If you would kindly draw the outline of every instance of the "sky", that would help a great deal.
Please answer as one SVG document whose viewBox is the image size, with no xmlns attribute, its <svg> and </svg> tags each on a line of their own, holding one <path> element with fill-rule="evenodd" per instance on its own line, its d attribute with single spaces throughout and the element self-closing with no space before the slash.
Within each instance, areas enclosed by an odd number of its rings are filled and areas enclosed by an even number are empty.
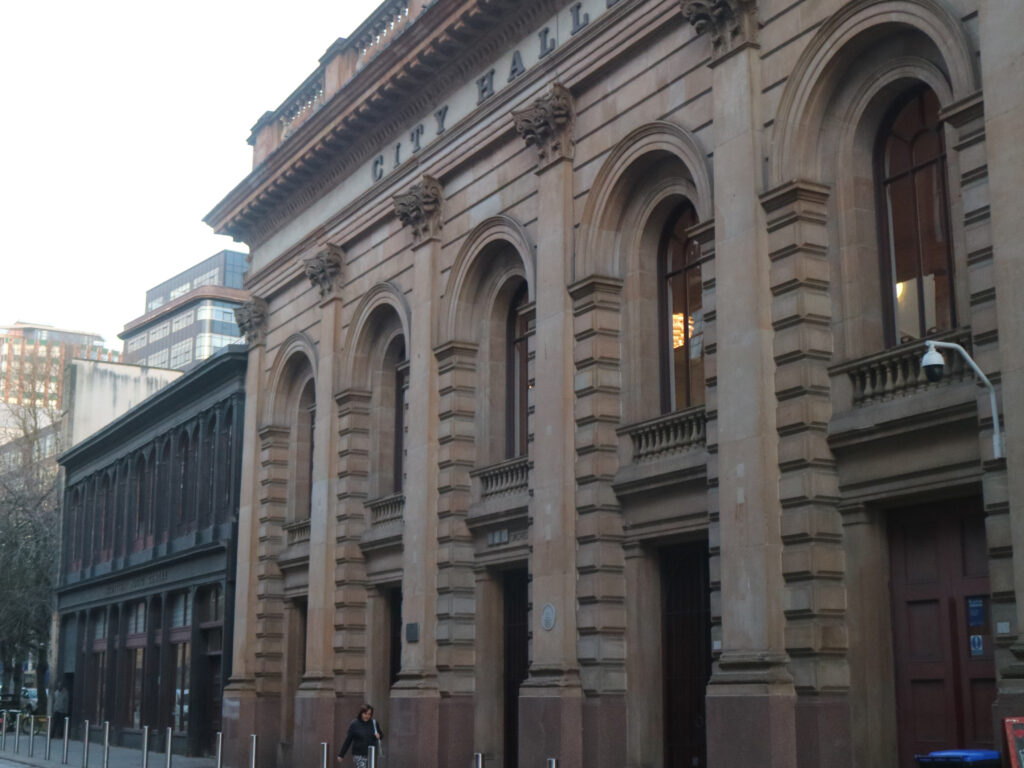
<svg viewBox="0 0 1024 768">
<path fill-rule="evenodd" d="M 145 291 L 223 248 L 248 249 L 214 233 L 201 218 L 251 171 L 250 128 L 265 111 L 274 109 L 317 67 L 319 58 L 335 39 L 349 35 L 379 4 L 379 0 L 290 0 L 286 3 L 261 0 L 186 0 L 172 4 L 117 0 L 14 2 L 6 4 L 0 29 L 0 142 L 0 326 L 22 321 L 100 333 L 115 350 L 123 347 L 116 334 L 145 311 Z"/>
</svg>

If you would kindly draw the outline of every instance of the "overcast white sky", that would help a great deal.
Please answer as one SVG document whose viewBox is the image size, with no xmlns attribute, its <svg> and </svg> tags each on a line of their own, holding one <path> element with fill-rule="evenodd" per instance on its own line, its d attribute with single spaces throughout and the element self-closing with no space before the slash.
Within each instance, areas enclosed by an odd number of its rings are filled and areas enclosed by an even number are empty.
<svg viewBox="0 0 1024 768">
<path fill-rule="evenodd" d="M 250 171 L 249 130 L 264 111 L 276 108 L 318 64 L 319 57 L 336 38 L 347 36 L 379 5 L 379 0 L 292 0 L 272 3 L 265 0 L 186 0 L 172 4 L 117 0 L 7 3 L 0 26 L 0 229 L 0 326 L 20 320 L 98 332 L 116 349 L 122 349 L 116 333 L 144 311 L 144 291 L 225 247 L 246 248 L 214 234 L 201 218 Z"/>
</svg>

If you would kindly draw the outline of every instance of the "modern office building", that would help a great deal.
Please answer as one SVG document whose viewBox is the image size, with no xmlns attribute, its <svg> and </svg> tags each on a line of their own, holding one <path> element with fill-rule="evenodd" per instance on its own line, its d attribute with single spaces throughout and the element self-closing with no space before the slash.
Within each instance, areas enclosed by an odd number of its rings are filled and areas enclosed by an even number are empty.
<svg viewBox="0 0 1024 768">
<path fill-rule="evenodd" d="M 71 692 L 73 730 L 80 735 L 84 719 L 97 729 L 92 738 L 102 738 L 101 723 L 110 721 L 113 744 L 140 746 L 144 727 L 149 725 L 155 747 L 165 749 L 164 730 L 171 727 L 174 751 L 189 754 L 210 754 L 220 725 L 223 671 L 231 667 L 234 573 L 246 354 L 244 348 L 228 347 L 163 388 L 58 457 L 65 472 L 60 578 L 56 596 L 59 627 L 55 671 Z"/>
<path fill-rule="evenodd" d="M 72 358 L 118 362 L 121 353 L 103 347 L 103 338 L 97 334 L 57 328 L 51 326 L 18 322 L 11 326 L 0 328 L 0 402 L 12 405 L 26 405 L 34 400 L 37 405 L 59 411 L 63 406 L 63 371 Z"/>
<path fill-rule="evenodd" d="M 146 313 L 126 325 L 119 337 L 124 340 L 124 362 L 163 368 L 185 369 L 210 356 L 218 349 L 235 341 L 239 334 L 234 318 L 234 309 L 244 301 L 247 295 L 242 288 L 242 279 L 246 268 L 246 254 L 225 249 L 146 292 Z"/>
<path fill-rule="evenodd" d="M 332 46 L 293 96 L 254 126 L 254 169 L 206 218 L 216 229 L 250 245 L 249 304 L 238 315 L 249 342 L 233 666 L 224 709 L 229 766 L 248 765 L 249 734 L 257 733 L 259 767 L 315 765 L 321 741 L 336 747 L 361 703 L 371 701 L 384 728 L 388 768 L 467 766 L 477 751 L 491 768 L 537 768 L 553 757 L 561 768 L 913 767 L 913 756 L 942 747 L 1000 747 L 1000 717 L 1024 713 L 1024 222 L 1022 214 L 1024 3 L 994 0 L 413 0 L 383 3 L 354 34 Z M 958 351 L 946 349 L 944 378 L 932 382 L 919 365 L 928 340 L 962 345 L 995 385 L 997 410 Z"/>
</svg>

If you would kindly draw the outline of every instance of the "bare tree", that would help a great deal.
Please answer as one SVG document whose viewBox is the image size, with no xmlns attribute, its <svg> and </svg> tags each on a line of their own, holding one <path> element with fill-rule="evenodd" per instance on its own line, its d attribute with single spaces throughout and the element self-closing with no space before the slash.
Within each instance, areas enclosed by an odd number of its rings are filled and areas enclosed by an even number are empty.
<svg viewBox="0 0 1024 768">
<path fill-rule="evenodd" d="M 21 663 L 34 655 L 37 663 L 36 685 L 39 703 L 45 706 L 45 673 L 59 557 L 59 469 L 55 459 L 61 448 L 60 413 L 55 382 L 59 380 L 59 360 L 47 355 L 45 346 L 42 355 L 31 358 L 20 372 L 18 393 L 0 405 L 0 656 L 4 669 L 3 690 L 21 692 Z"/>
</svg>

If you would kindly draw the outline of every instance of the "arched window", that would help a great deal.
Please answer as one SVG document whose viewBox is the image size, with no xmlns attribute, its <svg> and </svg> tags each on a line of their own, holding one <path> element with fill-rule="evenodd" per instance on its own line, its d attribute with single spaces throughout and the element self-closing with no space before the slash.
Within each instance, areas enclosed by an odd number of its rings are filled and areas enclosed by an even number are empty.
<svg viewBox="0 0 1024 768">
<path fill-rule="evenodd" d="M 393 366 L 394 375 L 394 409 L 392 493 L 399 493 L 403 490 L 404 456 L 405 413 L 406 395 L 408 383 L 408 365 L 405 360 L 405 351 L 404 338 L 400 337 L 393 342 L 386 356 L 388 367 Z"/>
<path fill-rule="evenodd" d="M 933 91 L 923 88 L 912 92 L 896 104 L 881 129 L 876 151 L 876 178 L 878 182 L 882 263 L 882 285 L 891 298 L 886 303 L 887 341 L 890 346 L 918 339 L 956 326 L 953 286 L 953 265 L 949 234 L 944 140 L 939 118 L 939 102 Z"/>
<path fill-rule="evenodd" d="M 296 407 L 293 425 L 293 438 L 295 442 L 295 457 L 296 479 L 294 517 L 295 521 L 308 520 L 311 515 L 316 405 L 314 379 L 310 376 L 303 386 Z"/>
<path fill-rule="evenodd" d="M 510 304 L 506 325 L 506 432 L 505 458 L 525 456 L 527 452 L 528 428 L 528 322 L 522 311 L 527 302 L 527 286 L 525 281 L 515 293 Z"/>
<path fill-rule="evenodd" d="M 702 286 L 699 248 L 696 242 L 687 236 L 686 231 L 698 222 L 694 207 L 687 203 L 669 220 L 662 239 L 659 257 L 659 328 L 661 355 L 661 409 L 665 413 L 704 403 Z"/>
</svg>

